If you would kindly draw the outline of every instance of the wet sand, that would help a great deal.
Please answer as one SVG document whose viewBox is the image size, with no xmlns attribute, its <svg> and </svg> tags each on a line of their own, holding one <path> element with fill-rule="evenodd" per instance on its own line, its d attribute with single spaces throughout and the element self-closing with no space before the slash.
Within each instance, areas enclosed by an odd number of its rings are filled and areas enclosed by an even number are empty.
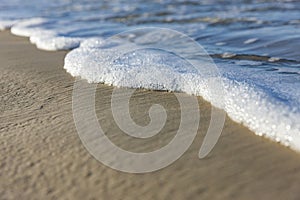
<svg viewBox="0 0 300 200">
<path fill-rule="evenodd" d="M 227 118 L 221 137 L 212 152 L 204 159 L 198 159 L 198 152 L 209 124 L 211 107 L 208 103 L 198 98 L 201 111 L 201 117 L 199 131 L 192 145 L 184 155 L 170 166 L 156 172 L 144 174 L 133 174 L 120 172 L 105 166 L 92 157 L 84 147 L 77 134 L 72 113 L 72 93 L 74 78 L 67 74 L 63 68 L 63 60 L 66 52 L 49 52 L 41 51 L 29 43 L 28 39 L 12 36 L 8 31 L 0 32 L 0 103 L 0 199 L 300 199 L 300 155 L 287 148 L 263 138 L 254 135 L 251 131 Z M 151 151 L 167 144 L 177 131 L 180 114 L 180 107 L 173 93 L 142 90 L 135 92 L 130 105 L 132 117 L 139 125 L 145 125 L 150 121 L 147 112 L 152 103 L 159 103 L 165 106 L 170 117 L 159 135 L 147 140 L 140 140 L 126 137 L 113 121 L 110 106 L 110 97 L 113 87 L 98 84 L 96 103 L 97 114 L 99 121 L 108 137 L 115 143 L 125 149 L 133 151 Z"/>
</svg>

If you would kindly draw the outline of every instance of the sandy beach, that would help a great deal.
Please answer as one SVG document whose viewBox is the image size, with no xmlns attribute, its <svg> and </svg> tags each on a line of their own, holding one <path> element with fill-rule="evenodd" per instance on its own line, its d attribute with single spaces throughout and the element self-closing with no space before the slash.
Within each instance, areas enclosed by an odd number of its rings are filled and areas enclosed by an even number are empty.
<svg viewBox="0 0 300 200">
<path fill-rule="evenodd" d="M 0 96 L 1 100 L 0 111 L 0 199 L 144 199 L 276 199 L 300 199 L 300 155 L 286 147 L 257 136 L 246 128 L 227 118 L 221 137 L 212 152 L 204 159 L 198 159 L 198 153 L 209 124 L 211 105 L 198 97 L 201 116 L 199 131 L 192 145 L 184 155 L 173 164 L 161 170 L 152 173 L 142 174 L 133 174 L 120 172 L 105 166 L 92 157 L 84 147 L 77 134 L 72 113 L 72 94 L 74 78 L 63 69 L 64 58 L 67 52 L 48 52 L 39 50 L 25 38 L 13 36 L 8 31 L 0 32 Z M 180 116 L 179 107 L 174 94 L 165 92 L 141 90 L 135 92 L 130 105 L 132 117 L 141 125 L 149 123 L 148 109 L 153 102 L 158 102 L 166 107 L 170 116 L 160 135 L 145 141 L 140 141 L 126 137 L 113 121 L 110 106 L 110 97 L 113 87 L 98 84 L 96 108 L 98 117 L 103 129 L 112 141 L 123 148 L 134 151 L 150 151 L 165 145 L 176 132 Z M 146 103 L 140 99 L 147 99 Z"/>
</svg>

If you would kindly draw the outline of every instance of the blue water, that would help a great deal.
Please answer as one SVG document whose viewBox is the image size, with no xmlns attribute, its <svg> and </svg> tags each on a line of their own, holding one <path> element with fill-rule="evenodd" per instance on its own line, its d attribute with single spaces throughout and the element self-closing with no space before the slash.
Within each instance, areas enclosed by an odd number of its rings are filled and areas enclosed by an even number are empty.
<svg viewBox="0 0 300 200">
<path fill-rule="evenodd" d="M 118 59 L 117 66 L 113 55 L 102 53 L 105 49 L 101 45 L 105 39 L 115 34 L 135 28 L 148 27 L 157 27 L 173 29 L 181 32 L 189 36 L 203 46 L 208 53 L 212 57 L 222 76 L 225 88 L 225 105 L 220 106 L 228 113 L 231 118 L 246 125 L 258 135 L 264 135 L 300 151 L 300 50 L 300 1 L 284 0 L 241 0 L 231 1 L 227 0 L 185 1 L 174 0 L 148 1 L 142 0 L 131 2 L 118 0 L 102 1 L 91 0 L 71 1 L 55 1 L 35 0 L 31 1 L 9 0 L 0 0 L 0 29 L 10 28 L 13 34 L 30 37 L 30 41 L 36 44 L 38 48 L 46 50 L 64 50 L 75 49 L 66 56 L 64 68 L 74 76 L 79 76 L 91 82 L 102 82 L 119 86 L 151 88 L 185 92 L 201 96 L 218 106 L 218 98 L 213 99 L 204 95 L 210 92 L 204 90 L 204 78 L 186 68 L 181 64 L 166 55 L 161 57 L 157 52 L 140 52 L 136 54 L 129 55 L 130 60 Z M 136 43 L 140 41 L 154 41 L 153 34 L 141 33 L 124 39 L 123 46 L 128 39 Z M 158 38 L 171 41 L 173 37 L 155 33 Z M 131 64 L 144 59 L 148 61 L 138 65 Z M 114 51 L 116 47 L 111 44 L 110 52 Z M 157 73 L 155 78 L 150 76 Z M 180 71 L 178 65 L 182 66 Z"/>
</svg>

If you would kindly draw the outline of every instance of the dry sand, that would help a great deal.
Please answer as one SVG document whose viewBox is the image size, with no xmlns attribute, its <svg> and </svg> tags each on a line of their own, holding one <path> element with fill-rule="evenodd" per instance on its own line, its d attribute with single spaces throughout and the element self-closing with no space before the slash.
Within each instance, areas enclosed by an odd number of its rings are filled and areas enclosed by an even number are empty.
<svg viewBox="0 0 300 200">
<path fill-rule="evenodd" d="M 178 160 L 167 168 L 148 174 L 132 174 L 119 172 L 103 165 L 92 157 L 83 146 L 76 132 L 72 114 L 72 88 L 74 79 L 63 70 L 63 58 L 67 52 L 47 52 L 38 50 L 24 38 L 15 37 L 7 31 L 0 33 L 0 95 L 1 100 L 0 109 L 0 199 L 179 199 L 300 199 L 300 155 L 286 148 L 261 137 L 256 136 L 246 128 L 233 122 L 227 118 L 221 138 L 209 156 L 201 160 L 197 157 L 210 117 L 210 105 L 199 98 L 199 103 L 201 110 L 201 121 L 199 130 L 195 140 L 187 152 Z M 178 124 L 180 115 L 178 103 L 173 94 L 169 93 L 140 90 L 135 93 L 131 103 L 132 116 L 140 124 L 147 124 L 149 120 L 147 113 L 148 106 L 153 102 L 159 102 L 169 110 L 170 118 L 160 135 L 147 141 L 140 141 L 129 139 L 122 133 L 112 120 L 109 101 L 112 87 L 99 85 L 98 90 L 99 102 L 96 106 L 99 120 L 105 131 L 112 141 L 126 149 L 149 151 L 164 145 L 175 134 Z"/>
</svg>

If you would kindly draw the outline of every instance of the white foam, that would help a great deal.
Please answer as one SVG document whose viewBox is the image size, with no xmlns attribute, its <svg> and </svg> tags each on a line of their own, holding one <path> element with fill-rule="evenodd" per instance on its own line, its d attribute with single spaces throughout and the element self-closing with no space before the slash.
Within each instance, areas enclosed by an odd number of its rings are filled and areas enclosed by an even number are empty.
<svg viewBox="0 0 300 200">
<path fill-rule="evenodd" d="M 78 76 L 91 82 L 104 83 L 116 86 L 139 88 L 145 88 L 157 90 L 164 90 L 185 92 L 189 94 L 199 95 L 203 97 L 214 105 L 225 110 L 232 119 L 247 126 L 258 135 L 263 135 L 273 140 L 288 146 L 296 150 L 300 151 L 300 129 L 299 118 L 300 120 L 299 103 L 300 92 L 296 89 L 289 91 L 290 86 L 287 82 L 286 85 L 280 84 L 276 75 L 266 78 L 265 74 L 259 73 L 255 73 L 251 67 L 248 71 L 243 71 L 248 68 L 239 68 L 227 66 L 220 69 L 224 72 L 222 78 L 224 85 L 224 97 L 211 95 L 213 89 L 209 84 L 213 77 L 206 77 L 201 74 L 194 71 L 185 63 L 169 55 L 165 55 L 155 51 L 141 51 L 128 53 L 122 57 L 116 53 L 118 48 L 122 45 L 126 47 L 126 42 L 117 41 L 108 44 L 99 39 L 97 45 L 88 44 L 88 42 L 67 54 L 64 67 L 68 72 L 74 76 Z M 277 92 L 282 95 L 289 102 L 282 102 L 277 96 L 272 94 Z M 246 62 L 242 64 L 256 66 L 258 63 Z M 172 62 L 165 62 L 172 59 Z M 254 75 L 249 77 L 249 73 Z M 97 41 L 95 39 L 90 42 Z M 260 84 L 264 84 L 262 88 Z"/>
<path fill-rule="evenodd" d="M 102 46 L 105 40 L 101 38 L 90 38 L 85 40 L 84 40 L 80 43 L 80 47 L 85 48 L 97 48 L 101 47 L 101 44 Z"/>
<path fill-rule="evenodd" d="M 11 28 L 11 32 L 14 34 L 19 36 L 30 37 L 30 36 L 39 34 L 40 35 L 45 35 L 43 34 L 49 35 L 49 31 L 46 30 L 42 27 L 35 27 L 38 25 L 49 22 L 49 20 L 42 18 L 29 18 L 31 19 L 20 20 Z"/>
<path fill-rule="evenodd" d="M 258 38 L 251 38 L 249 39 L 245 41 L 244 40 L 244 44 L 250 44 L 255 42 L 258 41 Z"/>
<path fill-rule="evenodd" d="M 59 36 L 60 32 L 56 31 L 57 30 L 46 29 L 43 25 L 43 24 L 52 23 L 52 21 L 48 19 L 40 18 L 32 18 L 30 19 L 22 20 L 15 22 L 11 29 L 11 32 L 16 35 L 21 36 L 29 37 L 30 38 L 30 42 L 34 44 L 40 49 L 49 51 L 64 50 L 69 50 L 78 47 L 83 39 L 78 37 L 71 37 Z"/>
<path fill-rule="evenodd" d="M 36 44 L 37 48 L 44 50 L 52 51 L 61 50 L 67 50 L 75 48 L 79 46 L 82 39 L 80 38 L 74 38 L 59 36 L 44 36 L 40 35 L 36 36 L 36 35 L 30 37 L 30 41 L 35 44 Z"/>
<path fill-rule="evenodd" d="M 226 42 L 219 42 L 215 43 L 217 46 L 222 46 L 226 45 Z"/>
<path fill-rule="evenodd" d="M 267 60 L 270 62 L 276 62 L 280 60 L 280 58 L 276 57 L 272 57 Z"/>
<path fill-rule="evenodd" d="M 232 57 L 236 56 L 236 54 L 227 52 L 226 52 L 221 55 L 223 59 L 224 58 L 234 58 Z"/>
</svg>

